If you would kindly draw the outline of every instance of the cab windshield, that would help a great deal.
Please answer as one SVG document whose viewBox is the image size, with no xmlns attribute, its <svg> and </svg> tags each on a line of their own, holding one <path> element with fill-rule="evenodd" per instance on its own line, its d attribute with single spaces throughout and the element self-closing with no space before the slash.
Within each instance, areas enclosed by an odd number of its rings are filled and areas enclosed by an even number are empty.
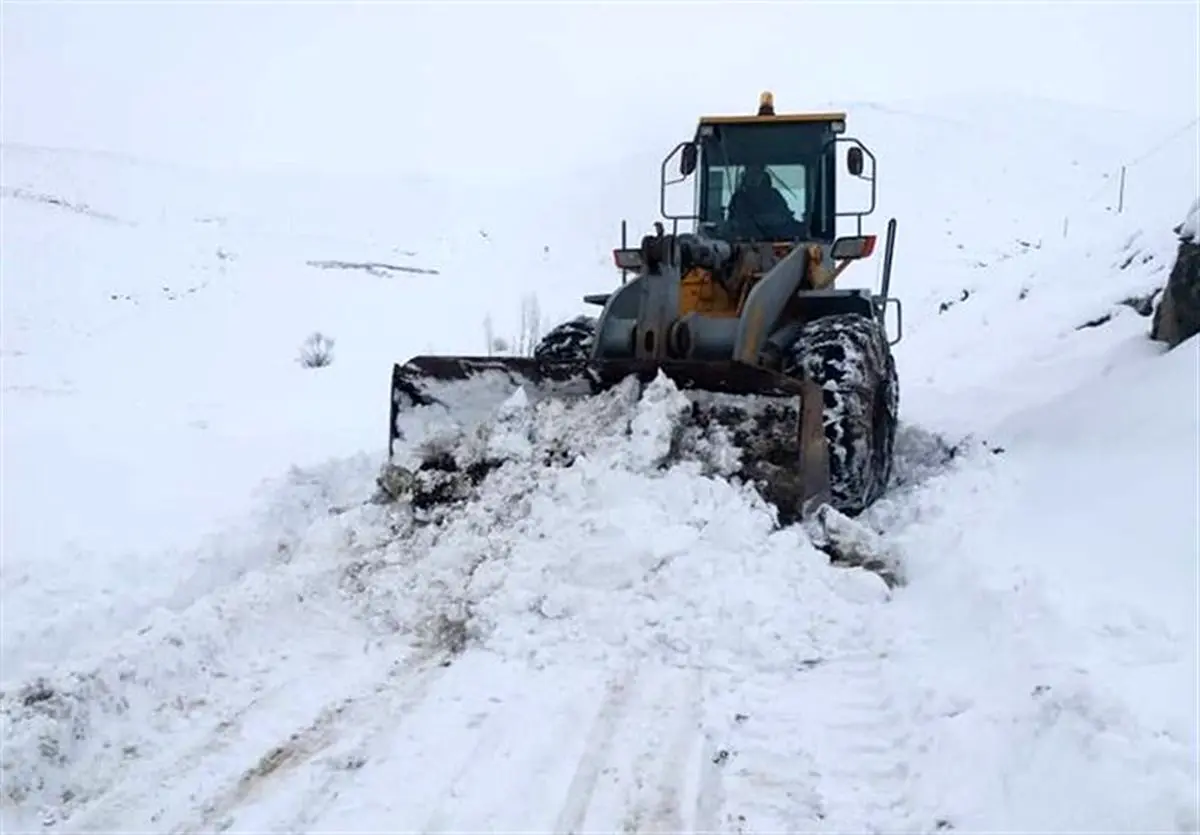
<svg viewBox="0 0 1200 835">
<path fill-rule="evenodd" d="M 700 229 L 728 240 L 757 241 L 833 240 L 834 234 L 834 191 L 835 157 L 831 143 L 835 137 L 829 122 L 703 124 L 699 135 L 701 163 L 698 187 Z"/>
</svg>

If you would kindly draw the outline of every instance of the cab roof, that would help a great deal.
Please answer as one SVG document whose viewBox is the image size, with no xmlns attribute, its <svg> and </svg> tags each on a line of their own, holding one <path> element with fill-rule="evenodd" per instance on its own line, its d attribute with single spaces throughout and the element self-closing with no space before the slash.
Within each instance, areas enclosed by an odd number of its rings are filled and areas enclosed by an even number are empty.
<svg viewBox="0 0 1200 835">
<path fill-rule="evenodd" d="M 842 112 L 816 112 L 814 113 L 801 113 L 770 115 L 728 116 L 704 116 L 699 119 L 698 126 L 724 124 L 782 123 L 828 122 L 846 121 L 846 114 Z"/>
<path fill-rule="evenodd" d="M 699 119 L 698 129 L 708 125 L 728 124 L 809 123 L 838 122 L 845 123 L 847 115 L 843 112 L 824 112 L 776 114 L 774 104 L 774 97 L 772 91 L 765 91 L 760 94 L 758 109 L 756 115 L 728 116 L 704 116 Z"/>
</svg>

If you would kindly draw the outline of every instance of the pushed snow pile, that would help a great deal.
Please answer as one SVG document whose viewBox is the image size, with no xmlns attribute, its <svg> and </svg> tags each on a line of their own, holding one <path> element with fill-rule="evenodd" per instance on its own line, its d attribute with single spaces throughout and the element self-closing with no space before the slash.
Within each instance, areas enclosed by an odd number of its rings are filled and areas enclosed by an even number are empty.
<svg viewBox="0 0 1200 835">
<path fill-rule="evenodd" d="M 721 664 L 735 663 L 748 634 L 769 626 L 776 645 L 757 648 L 772 665 L 787 668 L 815 655 L 826 637 L 811 632 L 812 609 L 834 612 L 842 596 L 875 601 L 887 595 L 883 582 L 864 573 L 830 574 L 828 559 L 795 530 L 778 530 L 773 511 L 752 488 L 727 478 L 737 467 L 739 453 L 720 432 L 686 425 L 690 401 L 663 376 L 643 388 L 633 379 L 588 401 L 548 400 L 530 405 L 520 390 L 501 410 L 498 420 L 476 426 L 470 434 L 425 441 L 420 468 L 392 478 L 391 489 L 401 497 L 400 537 L 359 572 L 378 612 L 396 612 L 390 598 L 398 587 L 424 611 L 447 607 L 438 620 L 462 624 L 463 633 L 492 646 L 508 644 L 535 657 L 566 641 L 573 658 L 603 660 L 614 645 L 654 654 L 662 663 L 690 665 L 719 654 Z M 400 584 L 414 552 L 424 554 L 416 586 Z M 807 605 L 798 609 L 774 590 L 804 587 Z"/>
<path fill-rule="evenodd" d="M 185 800 L 230 769 L 242 782 L 286 756 L 262 738 L 298 723 L 314 734 L 397 671 L 455 658 L 478 666 L 478 650 L 538 669 L 565 666 L 563 675 L 709 670 L 726 691 L 758 677 L 788 676 L 864 649 L 863 615 L 891 594 L 882 579 L 866 570 L 834 568 L 797 528 L 779 529 L 772 511 L 751 488 L 720 477 L 737 463 L 737 453 L 721 436 L 688 436 L 679 429 L 688 401 L 663 377 L 643 389 L 632 382 L 588 401 L 527 403 L 517 394 L 480 431 L 426 442 L 420 456 L 439 465 L 415 471 L 395 504 L 360 501 L 353 507 L 322 503 L 327 515 L 299 538 L 280 543 L 261 568 L 177 613 L 161 611 L 135 637 L 94 662 L 23 683 L 3 693 L 5 806 L 69 828 L 167 824 L 197 813 L 195 826 L 214 826 L 243 799 L 217 792 L 209 807 Z M 345 476 L 364 489 L 361 468 Z"/>
</svg>

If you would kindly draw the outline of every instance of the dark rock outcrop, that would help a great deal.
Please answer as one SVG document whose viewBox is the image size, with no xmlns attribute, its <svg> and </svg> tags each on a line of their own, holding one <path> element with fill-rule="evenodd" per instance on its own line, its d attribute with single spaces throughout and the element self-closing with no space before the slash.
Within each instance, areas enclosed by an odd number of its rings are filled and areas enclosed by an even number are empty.
<svg viewBox="0 0 1200 835">
<path fill-rule="evenodd" d="M 1165 342 L 1171 349 L 1200 332 L 1200 233 L 1198 219 L 1200 215 L 1200 200 L 1192 208 L 1186 221 L 1174 230 L 1181 236 L 1175 261 L 1166 286 L 1155 310 L 1150 335 L 1152 339 Z"/>
</svg>

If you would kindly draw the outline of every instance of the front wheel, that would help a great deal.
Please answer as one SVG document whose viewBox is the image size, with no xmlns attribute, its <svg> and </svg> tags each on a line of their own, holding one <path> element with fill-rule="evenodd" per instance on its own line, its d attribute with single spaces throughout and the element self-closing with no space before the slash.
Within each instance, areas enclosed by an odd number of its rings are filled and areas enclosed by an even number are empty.
<svg viewBox="0 0 1200 835">
<path fill-rule="evenodd" d="M 534 359 L 548 361 L 581 361 L 589 359 L 596 336 L 597 320 L 593 317 L 582 315 L 562 323 L 546 333 L 536 346 L 533 352 Z"/>
<path fill-rule="evenodd" d="M 830 489 L 834 508 L 850 516 L 859 514 L 883 494 L 891 476 L 898 411 L 899 387 L 895 365 L 882 324 L 878 320 L 853 313 L 822 317 L 806 324 L 783 356 L 783 371 L 791 376 L 806 376 L 821 388 L 823 396 L 823 423 L 828 452 Z"/>
</svg>

